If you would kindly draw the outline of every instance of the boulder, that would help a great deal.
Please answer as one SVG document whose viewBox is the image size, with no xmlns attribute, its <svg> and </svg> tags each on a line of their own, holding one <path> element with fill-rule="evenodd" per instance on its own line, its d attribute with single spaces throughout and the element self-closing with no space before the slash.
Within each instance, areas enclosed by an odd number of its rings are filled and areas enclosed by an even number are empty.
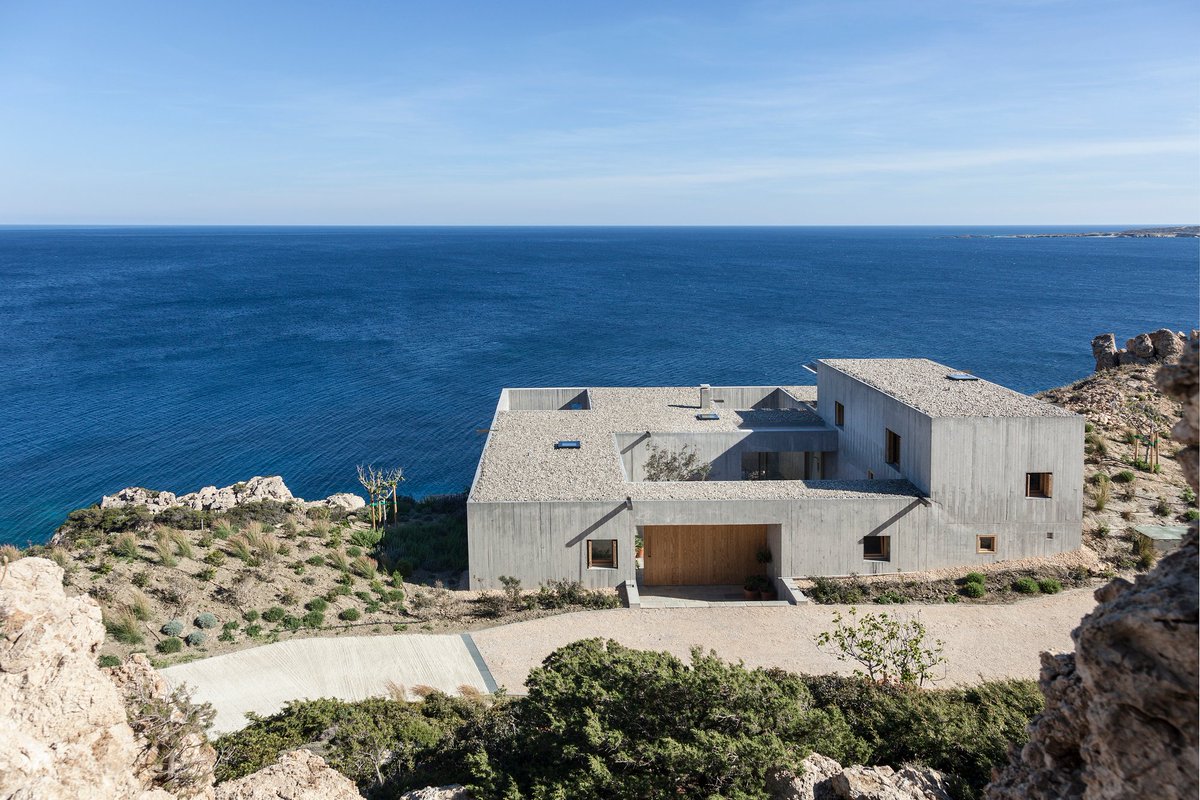
<svg viewBox="0 0 1200 800">
<path fill-rule="evenodd" d="M 1155 356 L 1158 360 L 1168 364 L 1178 363 L 1184 351 L 1187 341 L 1182 333 L 1176 333 L 1166 328 L 1162 328 L 1149 334 L 1155 352 Z"/>
<path fill-rule="evenodd" d="M 1155 354 L 1155 348 L 1150 336 L 1148 333 L 1142 333 L 1129 340 L 1126 345 L 1126 349 L 1130 351 L 1137 357 L 1148 361 L 1154 358 Z"/>
<path fill-rule="evenodd" d="M 852 766 L 844 768 L 835 760 L 813 753 L 803 761 L 801 775 L 795 775 L 789 772 L 780 772 L 768 777 L 768 789 L 772 800 L 951 800 L 948 782 L 943 774 L 933 769 L 908 765 L 898 771 L 886 766 Z"/>
<path fill-rule="evenodd" d="M 1096 336 L 1092 341 L 1092 350 L 1095 361 L 1095 370 L 1099 371 L 1116 367 L 1118 363 L 1117 356 L 1118 352 L 1115 341 L 1115 334 L 1107 333 Z"/>
<path fill-rule="evenodd" d="M 276 763 L 248 776 L 218 785 L 216 791 L 216 800 L 363 800 L 352 781 L 328 766 L 323 759 L 310 751 L 301 749 L 282 753 Z"/>
<path fill-rule="evenodd" d="M 1178 363 L 1161 367 L 1156 375 L 1156 383 L 1163 393 L 1182 402 L 1181 417 L 1171 430 L 1171 437 L 1186 446 L 1175 456 L 1185 476 L 1194 490 L 1200 491 L 1197 472 L 1200 455 L 1197 444 L 1200 439 L 1200 340 L 1194 335 L 1187 341 Z"/>
<path fill-rule="evenodd" d="M 357 495 L 350 493 L 338 493 L 319 501 L 306 504 L 310 507 L 325 507 L 333 509 L 339 509 L 347 511 L 354 511 L 365 507 L 366 503 L 364 499 Z"/>
<path fill-rule="evenodd" d="M 105 677 L 95 662 L 104 636 L 100 607 L 89 596 L 66 597 L 62 585 L 63 570 L 52 562 L 41 558 L 22 558 L 8 565 L 0 575 L 0 730 L 4 739 L 0 752 L 0 797 L 46 800 L 74 800 L 85 797 L 146 800 L 171 797 L 163 791 L 151 788 L 136 775 L 134 766 L 142 752 L 127 721 L 126 711 L 119 689 Z"/>
</svg>

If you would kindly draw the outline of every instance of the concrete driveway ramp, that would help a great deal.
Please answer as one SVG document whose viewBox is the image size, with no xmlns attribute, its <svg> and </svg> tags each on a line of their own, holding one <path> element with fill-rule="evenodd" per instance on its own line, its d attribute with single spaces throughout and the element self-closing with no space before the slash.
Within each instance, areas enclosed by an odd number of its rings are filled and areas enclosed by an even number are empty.
<svg viewBox="0 0 1200 800">
<path fill-rule="evenodd" d="M 217 713 L 212 732 L 218 734 L 244 728 L 246 711 L 266 715 L 279 711 L 288 700 L 330 698 L 357 700 L 389 694 L 389 682 L 403 686 L 413 700 L 412 686 L 426 685 L 454 695 L 463 684 L 484 692 L 495 691 L 495 685 L 469 634 L 362 637 L 314 638 L 280 642 L 159 670 L 172 687 L 185 683 L 195 689 L 195 701 L 212 703 Z"/>
</svg>

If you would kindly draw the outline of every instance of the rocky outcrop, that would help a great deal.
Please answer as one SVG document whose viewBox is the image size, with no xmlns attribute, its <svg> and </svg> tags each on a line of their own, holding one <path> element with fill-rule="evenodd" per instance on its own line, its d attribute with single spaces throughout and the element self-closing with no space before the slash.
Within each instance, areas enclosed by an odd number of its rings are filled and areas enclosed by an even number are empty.
<svg viewBox="0 0 1200 800">
<path fill-rule="evenodd" d="M 924 767 L 906 766 L 897 771 L 887 766 L 852 766 L 843 768 L 837 761 L 815 753 L 803 760 L 801 775 L 795 775 L 789 772 L 779 772 L 769 778 L 768 787 L 772 800 L 950 800 L 949 786 L 944 776 L 938 771 Z"/>
<path fill-rule="evenodd" d="M 0 797 L 74 800 L 83 797 L 165 799 L 171 795 L 150 787 L 136 775 L 134 766 L 142 752 L 126 719 L 125 707 L 119 689 L 96 667 L 96 657 L 104 636 L 100 607 L 88 597 L 67 597 L 62 588 L 62 568 L 42 558 L 23 558 L 7 566 L 0 578 L 0 723 L 5 746 L 0 747 Z"/>
<path fill-rule="evenodd" d="M 1193 490 L 1200 491 L 1198 484 L 1198 465 L 1200 454 L 1197 444 L 1200 439 L 1200 371 L 1200 339 L 1192 338 L 1188 343 L 1178 363 L 1160 368 L 1156 376 L 1156 383 L 1163 393 L 1180 401 L 1182 405 L 1180 418 L 1171 431 L 1172 439 L 1184 444 L 1185 448 L 1175 456 Z"/>
<path fill-rule="evenodd" d="M 1136 585 L 1119 579 L 1095 592 L 1100 605 L 1075 630 L 1076 654 L 1044 658 L 1041 684 L 1048 708 L 1030 724 L 1030 741 L 992 781 L 985 796 L 993 800 L 1048 800 L 1054 799 L 1111 800 L 1130 797 L 1193 799 L 1197 796 L 1198 663 L 1196 644 L 1200 631 L 1198 604 L 1197 537 L 1194 527 L 1180 548 L 1164 558 L 1151 573 L 1139 577 Z"/>
<path fill-rule="evenodd" d="M 141 487 L 129 487 L 102 498 L 100 508 L 137 505 L 143 506 L 153 513 L 159 513 L 173 507 L 183 507 L 198 511 L 222 512 L 243 504 L 264 501 L 299 504 L 305 507 L 322 507 L 352 511 L 365 507 L 365 501 L 360 497 L 351 493 L 338 493 L 322 500 L 308 501 L 294 496 L 280 476 L 256 476 L 246 481 L 224 487 L 206 486 L 196 492 L 177 496 L 173 493 L 146 489 Z"/>
<path fill-rule="evenodd" d="M 466 789 L 458 784 L 441 787 L 428 787 L 408 792 L 400 796 L 398 800 L 471 800 L 470 796 Z"/>
<path fill-rule="evenodd" d="M 265 798 L 292 800 L 362 800 L 353 784 L 312 752 L 286 753 L 277 764 L 239 780 L 213 788 L 211 774 L 216 755 L 189 714 L 197 710 L 171 690 L 143 656 L 134 656 L 118 667 L 102 671 L 95 662 L 105 634 L 99 606 L 89 596 L 67 597 L 63 589 L 61 568 L 46 559 L 28 557 L 0 567 L 0 798 L 7 800 L 77 800 L 84 797 L 117 800 L 235 800 Z"/>
<path fill-rule="evenodd" d="M 1189 340 L 1183 332 L 1174 332 L 1165 328 L 1153 332 L 1140 334 L 1128 340 L 1124 349 L 1117 349 L 1115 335 L 1111 333 L 1102 334 L 1094 338 L 1091 342 L 1096 371 L 1115 368 L 1122 365 L 1133 364 L 1143 365 L 1157 363 L 1173 364 L 1179 362 Z M 1191 340 L 1197 339 L 1197 331 L 1192 331 Z"/>
<path fill-rule="evenodd" d="M 276 763 L 248 776 L 221 784 L 217 787 L 216 800 L 363 800 L 352 781 L 326 765 L 323 759 L 308 750 L 302 749 L 283 753 Z"/>
</svg>

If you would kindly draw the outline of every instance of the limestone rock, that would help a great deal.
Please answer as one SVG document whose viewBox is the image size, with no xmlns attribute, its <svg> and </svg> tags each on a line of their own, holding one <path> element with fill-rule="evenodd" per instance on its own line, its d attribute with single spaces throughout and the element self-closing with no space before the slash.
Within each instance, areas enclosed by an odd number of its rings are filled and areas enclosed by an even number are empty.
<svg viewBox="0 0 1200 800">
<path fill-rule="evenodd" d="M 198 800 L 213 800 L 213 772 L 217 757 L 216 752 L 205 737 L 197 732 L 184 732 L 173 751 L 170 761 L 170 776 L 157 766 L 161 761 L 159 749 L 151 737 L 144 735 L 141 728 L 143 722 L 159 725 L 180 725 L 183 721 L 183 714 L 176 710 L 167 721 L 145 720 L 136 717 L 137 711 L 149 701 L 162 701 L 170 698 L 172 691 L 169 685 L 154 669 L 145 655 L 139 653 L 131 656 L 121 665 L 103 670 L 120 692 L 135 731 L 135 739 L 140 749 L 139 757 L 134 765 L 135 774 L 145 785 L 177 785 L 176 794 Z M 164 779 L 169 777 L 172 783 L 167 784 Z"/>
<path fill-rule="evenodd" d="M 147 800 L 170 796 L 158 790 L 151 790 L 134 775 L 133 765 L 140 754 L 118 688 L 102 674 L 95 661 L 104 636 L 100 608 L 89 596 L 67 597 L 62 589 L 62 568 L 43 558 L 23 558 L 9 565 L 0 575 L 0 727 L 5 745 L 0 748 L 0 797 L 45 800 L 92 797 Z"/>
<path fill-rule="evenodd" d="M 1194 336 L 1187 341 L 1177 363 L 1160 368 L 1156 376 L 1156 383 L 1163 393 L 1182 402 L 1181 418 L 1171 430 L 1172 439 L 1187 446 L 1176 457 L 1180 464 L 1185 476 L 1194 490 L 1200 491 L 1197 481 L 1198 463 L 1200 456 L 1197 444 L 1200 439 L 1200 338 Z"/>
<path fill-rule="evenodd" d="M 361 497 L 351 493 L 337 493 L 326 498 L 320 501 L 316 501 L 306 504 L 310 507 L 323 507 L 341 509 L 347 511 L 354 511 L 365 507 L 367 502 Z"/>
<path fill-rule="evenodd" d="M 1198 686 L 1200 679 L 1196 642 L 1200 632 L 1197 562 L 1200 555 L 1195 527 L 1177 550 L 1164 557 L 1155 569 L 1132 584 L 1119 579 L 1095 592 L 1100 605 L 1075 630 L 1076 654 L 1043 661 L 1042 688 L 1048 708 L 1030 723 L 1030 742 L 990 784 L 985 795 L 991 800 L 1070 798 L 1097 800 L 1137 797 L 1190 800 L 1197 796 Z"/>
<path fill-rule="evenodd" d="M 1155 358 L 1155 350 L 1154 345 L 1148 333 L 1142 333 L 1127 342 L 1126 349 L 1132 352 L 1139 358 L 1149 360 Z"/>
<path fill-rule="evenodd" d="M 1183 334 L 1174 332 L 1166 328 L 1162 328 L 1149 334 L 1156 357 L 1166 364 L 1178 363 L 1184 351 L 1187 341 Z"/>
<path fill-rule="evenodd" d="M 400 796 L 399 800 L 471 800 L 467 790 L 461 786 L 456 784 L 442 787 L 428 787 L 408 792 Z"/>
<path fill-rule="evenodd" d="M 276 763 L 248 776 L 218 785 L 216 791 L 216 800 L 363 800 L 352 781 L 326 765 L 323 759 L 310 751 L 302 749 L 283 753 Z"/>
<path fill-rule="evenodd" d="M 898 772 L 887 766 L 852 766 L 844 768 L 835 760 L 813 753 L 802 762 L 803 772 L 799 777 L 784 771 L 768 778 L 768 788 L 772 800 L 951 800 L 948 783 L 942 773 L 925 767 L 905 766 Z"/>
<path fill-rule="evenodd" d="M 1095 371 L 1117 367 L 1117 351 L 1114 334 L 1107 333 L 1096 336 L 1091 343 L 1095 364 Z"/>
<path fill-rule="evenodd" d="M 118 507 L 136 505 L 146 506 L 152 513 L 158 513 L 178 504 L 180 502 L 173 493 L 151 490 L 140 487 L 127 487 L 110 496 L 103 496 L 100 504 L 100 508 Z"/>
</svg>

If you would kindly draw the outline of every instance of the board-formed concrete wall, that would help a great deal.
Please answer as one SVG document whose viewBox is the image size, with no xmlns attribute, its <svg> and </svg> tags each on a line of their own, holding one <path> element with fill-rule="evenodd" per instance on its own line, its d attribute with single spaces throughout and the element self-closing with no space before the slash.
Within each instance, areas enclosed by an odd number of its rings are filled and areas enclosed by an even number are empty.
<svg viewBox="0 0 1200 800">
<path fill-rule="evenodd" d="M 820 388 L 817 411 L 827 424 L 836 427 L 834 403 L 839 401 L 844 407 L 844 425 L 840 427 L 836 477 L 849 480 L 860 480 L 869 478 L 868 471 L 876 479 L 906 479 L 923 492 L 928 493 L 930 488 L 930 457 L 931 421 L 928 416 L 871 387 L 849 377 L 839 371 L 818 362 L 818 377 Z M 886 464 L 886 429 L 892 430 L 902 438 L 899 467 Z"/>
</svg>

